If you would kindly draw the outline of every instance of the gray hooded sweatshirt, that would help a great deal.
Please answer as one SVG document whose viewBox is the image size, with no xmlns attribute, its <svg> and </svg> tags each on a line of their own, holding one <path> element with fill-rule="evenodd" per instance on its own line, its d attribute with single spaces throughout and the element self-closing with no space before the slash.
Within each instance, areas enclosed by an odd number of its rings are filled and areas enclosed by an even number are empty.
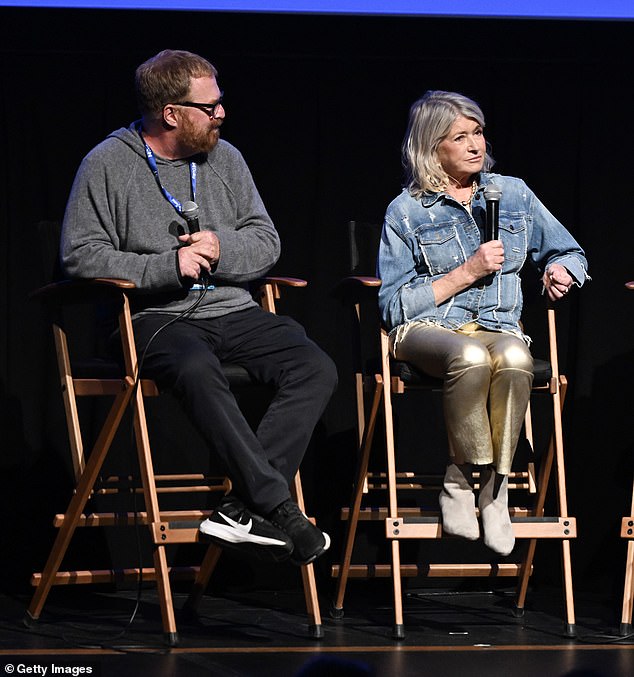
<svg viewBox="0 0 634 677">
<path fill-rule="evenodd" d="M 175 315 L 190 307 L 200 293 L 190 289 L 192 281 L 181 278 L 177 260 L 178 235 L 188 232 L 186 222 L 164 195 L 148 163 L 138 123 L 112 133 L 83 159 L 75 179 L 67 205 L 62 229 L 61 258 L 64 271 L 71 278 L 115 277 L 131 280 L 137 287 L 133 300 L 134 313 L 161 312 Z M 209 290 L 195 312 L 194 317 L 215 317 L 255 305 L 246 283 L 266 273 L 279 258 L 280 246 L 279 237 L 263 204 L 244 159 L 237 149 L 222 139 L 209 154 L 196 157 L 197 171 L 195 200 L 199 207 L 200 230 L 214 230 L 220 242 L 220 259 L 210 281 L 215 287 Z M 182 203 L 193 199 L 190 172 L 190 160 L 171 161 L 156 157 L 160 183 L 174 197 Z"/>
</svg>

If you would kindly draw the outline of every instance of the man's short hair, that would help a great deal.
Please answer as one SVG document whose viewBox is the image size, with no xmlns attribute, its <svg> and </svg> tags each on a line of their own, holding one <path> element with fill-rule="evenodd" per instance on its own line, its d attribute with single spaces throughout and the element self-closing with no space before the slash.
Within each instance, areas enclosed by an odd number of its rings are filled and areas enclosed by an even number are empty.
<svg viewBox="0 0 634 677">
<path fill-rule="evenodd" d="M 159 116 L 167 103 L 175 103 L 185 100 L 190 88 L 192 78 L 207 77 L 217 77 L 217 70 L 210 62 L 198 55 L 183 50 L 164 50 L 149 59 L 138 67 L 135 74 L 135 86 L 139 111 L 144 116 Z"/>
</svg>

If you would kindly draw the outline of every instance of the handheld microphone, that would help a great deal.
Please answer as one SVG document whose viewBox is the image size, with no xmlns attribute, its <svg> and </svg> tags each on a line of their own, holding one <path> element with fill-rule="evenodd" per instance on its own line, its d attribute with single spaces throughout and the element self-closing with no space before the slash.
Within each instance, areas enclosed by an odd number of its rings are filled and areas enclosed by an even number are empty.
<svg viewBox="0 0 634 677">
<path fill-rule="evenodd" d="M 190 233 L 198 232 L 200 231 L 199 220 L 199 207 L 194 201 L 188 201 L 182 204 L 181 214 L 186 221 L 187 222 Z"/>
<path fill-rule="evenodd" d="M 199 207 L 194 201 L 187 201 L 182 205 L 181 214 L 186 219 L 190 234 L 195 233 L 200 231 L 199 218 Z M 200 274 L 200 282 L 203 284 L 194 284 L 191 289 L 213 289 L 213 285 L 210 285 L 210 281 L 209 274 L 203 270 Z"/>
<path fill-rule="evenodd" d="M 486 218 L 485 237 L 486 241 L 495 240 L 499 239 L 499 205 L 502 194 L 501 190 L 493 184 L 489 184 L 484 189 L 484 195 L 486 203 Z"/>
</svg>

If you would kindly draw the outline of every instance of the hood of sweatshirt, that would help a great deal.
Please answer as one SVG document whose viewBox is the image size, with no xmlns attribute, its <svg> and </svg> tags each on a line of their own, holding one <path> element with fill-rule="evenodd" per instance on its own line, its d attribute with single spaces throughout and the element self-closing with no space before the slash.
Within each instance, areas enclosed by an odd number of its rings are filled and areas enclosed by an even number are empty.
<svg viewBox="0 0 634 677">
<path fill-rule="evenodd" d="M 107 139 L 115 139 L 125 144 L 138 155 L 145 159 L 146 155 L 145 144 L 141 134 L 141 121 L 137 120 L 128 127 L 115 130 L 107 136 Z M 167 163 L 174 165 L 189 163 L 192 159 L 198 163 L 203 162 L 214 155 L 217 146 L 207 154 L 202 153 L 192 157 L 175 160 L 167 160 L 154 153 L 156 159 L 158 164 Z"/>
</svg>

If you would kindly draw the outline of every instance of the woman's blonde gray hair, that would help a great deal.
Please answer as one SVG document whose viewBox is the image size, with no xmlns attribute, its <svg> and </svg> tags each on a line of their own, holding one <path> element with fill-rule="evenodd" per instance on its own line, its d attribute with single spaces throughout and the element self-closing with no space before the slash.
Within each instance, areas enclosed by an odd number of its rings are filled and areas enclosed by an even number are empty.
<svg viewBox="0 0 634 677">
<path fill-rule="evenodd" d="M 406 172 L 406 186 L 413 197 L 419 198 L 426 193 L 435 193 L 446 189 L 450 183 L 449 177 L 442 167 L 437 156 L 438 145 L 447 135 L 456 119 L 461 116 L 474 120 L 484 129 L 485 123 L 483 114 L 477 103 L 462 94 L 437 90 L 429 90 L 410 107 L 408 126 L 402 147 L 402 157 Z M 488 172 L 495 162 L 490 154 L 486 152 L 483 170 Z"/>
</svg>

